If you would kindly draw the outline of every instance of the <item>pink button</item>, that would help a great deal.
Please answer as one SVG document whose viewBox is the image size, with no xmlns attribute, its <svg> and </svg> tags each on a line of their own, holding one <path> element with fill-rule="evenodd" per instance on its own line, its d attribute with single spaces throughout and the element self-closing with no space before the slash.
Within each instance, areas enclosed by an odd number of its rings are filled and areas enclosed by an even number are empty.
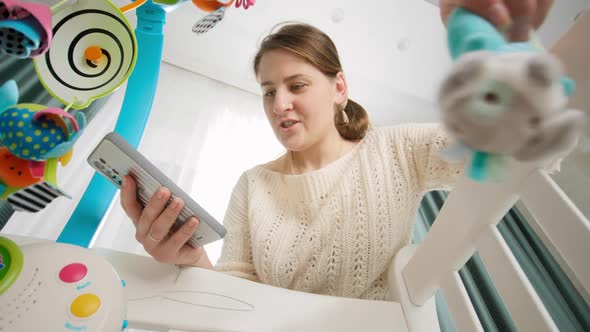
<svg viewBox="0 0 590 332">
<path fill-rule="evenodd" d="M 77 282 L 81 280 L 86 276 L 87 272 L 87 268 L 84 264 L 78 263 L 72 263 L 62 268 L 59 274 L 60 280 L 66 283 L 73 283 Z"/>
</svg>

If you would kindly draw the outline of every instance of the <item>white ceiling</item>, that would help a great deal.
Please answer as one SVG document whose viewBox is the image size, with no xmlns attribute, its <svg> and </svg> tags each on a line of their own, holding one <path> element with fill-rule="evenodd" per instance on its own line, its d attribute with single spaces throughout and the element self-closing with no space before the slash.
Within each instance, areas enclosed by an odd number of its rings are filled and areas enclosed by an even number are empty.
<svg viewBox="0 0 590 332">
<path fill-rule="evenodd" d="M 437 84 L 428 78 L 440 76 L 445 67 L 440 65 L 444 51 L 443 30 L 437 15 L 437 8 L 423 1 L 415 0 L 381 1 L 381 5 L 371 6 L 366 1 L 302 0 L 296 1 L 274 0 L 258 0 L 255 5 L 247 10 L 233 8 L 227 11 L 225 19 L 207 34 L 200 36 L 194 35 L 191 30 L 192 24 L 205 14 L 191 4 L 187 4 L 170 14 L 166 29 L 167 41 L 164 56 L 165 61 L 258 94 L 260 89 L 252 73 L 251 63 L 259 42 L 277 22 L 296 20 L 312 24 L 329 34 L 338 47 L 345 72 L 348 76 L 353 96 L 357 85 L 383 85 L 416 95 L 432 92 Z M 344 19 L 339 23 L 332 22 L 332 15 L 338 10 Z M 401 52 L 398 48 L 398 44 L 409 40 L 408 50 Z"/>
<path fill-rule="evenodd" d="M 251 64 L 258 43 L 276 23 L 295 20 L 313 24 L 330 35 L 339 49 L 343 66 L 351 87 L 351 96 L 361 102 L 379 98 L 379 94 L 392 94 L 432 101 L 441 78 L 447 69 L 449 62 L 445 45 L 444 29 L 438 15 L 438 8 L 423 0 L 379 0 L 375 1 L 329 0 L 258 0 L 254 6 L 246 10 L 232 6 L 226 13 L 224 20 L 205 35 L 196 35 L 190 30 L 196 21 L 206 15 L 188 1 L 169 14 L 165 30 L 165 46 L 163 60 L 168 63 L 254 93 L 259 93 L 259 88 L 252 73 Z M 546 47 L 551 46 L 568 28 L 576 15 L 590 4 L 588 0 L 557 1 L 540 33 Z M 333 20 L 334 14 L 342 19 L 339 23 Z M 129 1 L 116 0 L 117 5 L 125 4 Z M 134 21 L 134 14 L 129 14 L 130 21 Z"/>
</svg>

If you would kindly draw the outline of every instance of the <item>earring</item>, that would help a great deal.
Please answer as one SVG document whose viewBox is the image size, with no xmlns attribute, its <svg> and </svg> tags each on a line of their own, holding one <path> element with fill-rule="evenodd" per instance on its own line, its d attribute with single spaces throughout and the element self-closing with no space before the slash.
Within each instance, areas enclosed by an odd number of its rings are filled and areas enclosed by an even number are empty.
<svg viewBox="0 0 590 332">
<path fill-rule="evenodd" d="M 341 111 L 342 115 L 342 120 L 344 124 L 348 124 L 349 122 L 349 118 L 345 111 L 346 110 L 343 110 Z"/>
<path fill-rule="evenodd" d="M 343 103 L 341 104 L 339 108 L 342 114 L 342 120 L 344 124 L 348 124 L 349 122 L 349 118 L 346 112 L 345 113 L 345 109 L 348 103 L 348 99 Z"/>
</svg>

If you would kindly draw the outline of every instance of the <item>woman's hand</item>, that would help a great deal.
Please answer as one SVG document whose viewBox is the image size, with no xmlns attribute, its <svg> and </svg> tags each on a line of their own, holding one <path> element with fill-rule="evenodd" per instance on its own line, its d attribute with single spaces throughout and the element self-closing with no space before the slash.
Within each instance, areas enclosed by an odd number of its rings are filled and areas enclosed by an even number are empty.
<svg viewBox="0 0 590 332">
<path fill-rule="evenodd" d="M 199 223 L 198 218 L 192 217 L 173 233 L 169 232 L 185 203 L 179 198 L 174 198 L 170 204 L 166 206 L 171 194 L 167 188 L 159 188 L 144 207 L 137 201 L 136 192 L 136 184 L 131 176 L 124 176 L 121 194 L 121 204 L 125 212 L 132 220 L 136 228 L 136 238 L 150 255 L 159 262 L 183 265 L 192 265 L 204 267 L 209 267 L 212 263 L 198 264 L 202 260 L 208 260 L 203 248 L 193 248 L 185 244 L 198 227 Z"/>
<path fill-rule="evenodd" d="M 440 12 L 442 20 L 446 23 L 448 17 L 457 6 L 463 7 L 483 17 L 502 30 L 508 31 L 509 38 L 513 41 L 527 41 L 531 29 L 537 29 L 544 21 L 551 7 L 553 0 L 440 0 Z"/>
</svg>

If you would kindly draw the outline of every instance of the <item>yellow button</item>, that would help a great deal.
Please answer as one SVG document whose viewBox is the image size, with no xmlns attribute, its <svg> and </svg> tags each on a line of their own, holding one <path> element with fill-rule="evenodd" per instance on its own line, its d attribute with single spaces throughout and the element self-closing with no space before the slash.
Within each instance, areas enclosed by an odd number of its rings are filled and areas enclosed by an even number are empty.
<svg viewBox="0 0 590 332">
<path fill-rule="evenodd" d="M 77 297 L 72 303 L 70 308 L 73 315 L 80 318 L 85 318 L 89 317 L 98 311 L 99 307 L 100 309 L 101 302 L 98 296 L 94 294 L 88 293 L 89 294 L 84 294 Z"/>
</svg>

